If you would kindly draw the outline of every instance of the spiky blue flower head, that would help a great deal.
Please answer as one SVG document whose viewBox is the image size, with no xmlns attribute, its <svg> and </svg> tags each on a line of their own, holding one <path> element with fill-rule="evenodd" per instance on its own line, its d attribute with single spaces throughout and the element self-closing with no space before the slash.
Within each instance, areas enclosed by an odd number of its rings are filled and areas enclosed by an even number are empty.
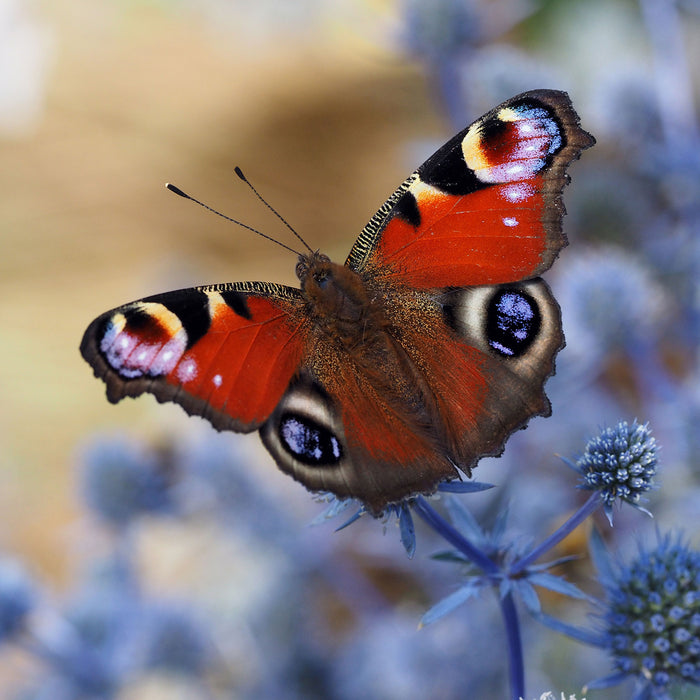
<svg viewBox="0 0 700 700">
<path fill-rule="evenodd" d="M 690 549 L 680 536 L 662 536 L 654 548 L 640 546 L 638 556 L 629 564 L 618 567 L 618 571 L 604 576 L 602 581 L 606 589 L 608 608 L 604 616 L 604 644 L 610 652 L 618 676 L 634 676 L 642 683 L 636 698 L 665 698 L 669 686 L 676 683 L 700 684 L 700 552 Z"/>
<path fill-rule="evenodd" d="M 601 494 L 608 519 L 612 520 L 612 507 L 617 498 L 639 508 L 644 493 L 651 489 L 657 469 L 657 445 L 648 424 L 638 424 L 636 419 L 631 425 L 624 421 L 618 423 L 616 427 L 603 429 L 599 435 L 589 441 L 582 456 L 576 461 L 575 468 L 582 476 L 581 488 L 597 491 Z"/>
<path fill-rule="evenodd" d="M 0 643 L 7 640 L 20 631 L 24 624 L 35 603 L 36 595 L 34 584 L 26 572 L 16 561 L 9 559 L 0 559 Z"/>
</svg>

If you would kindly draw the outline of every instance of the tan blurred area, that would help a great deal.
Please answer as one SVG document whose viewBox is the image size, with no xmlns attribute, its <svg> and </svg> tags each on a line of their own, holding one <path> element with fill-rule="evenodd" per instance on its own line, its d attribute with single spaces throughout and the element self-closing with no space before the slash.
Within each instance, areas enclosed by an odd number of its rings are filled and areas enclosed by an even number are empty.
<svg viewBox="0 0 700 700">
<path fill-rule="evenodd" d="M 82 508 L 76 495 L 76 449 L 93 431 L 126 428 L 144 436 L 163 430 L 165 423 L 188 420 L 177 406 L 158 406 L 150 396 L 112 406 L 77 350 L 84 328 L 100 312 L 147 294 L 198 284 L 250 279 L 294 283 L 294 258 L 289 253 L 167 192 L 162 185 L 169 180 L 209 204 L 293 245 L 289 233 L 262 207 L 232 172 L 237 165 L 309 242 L 342 262 L 360 228 L 413 166 L 404 145 L 411 139 L 446 136 L 448 130 L 431 108 L 424 77 L 400 52 L 375 40 L 383 30 L 371 4 L 361 6 L 366 15 L 349 22 L 328 14 L 314 26 L 252 35 L 245 19 L 221 27 L 191 7 L 152 3 L 97 3 L 86 0 L 60 0 L 22 8 L 45 31 L 46 69 L 42 106 L 31 126 L 0 136 L 0 545 L 57 581 L 65 577 L 65 529 Z M 374 37 L 362 30 L 371 25 Z"/>
</svg>

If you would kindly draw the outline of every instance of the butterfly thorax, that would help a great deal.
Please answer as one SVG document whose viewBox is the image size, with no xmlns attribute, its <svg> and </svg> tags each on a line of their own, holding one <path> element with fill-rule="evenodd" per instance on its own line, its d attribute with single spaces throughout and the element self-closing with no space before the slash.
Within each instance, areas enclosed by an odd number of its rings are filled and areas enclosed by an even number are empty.
<svg viewBox="0 0 700 700">
<path fill-rule="evenodd" d="M 382 332 L 387 325 L 382 305 L 372 299 L 361 277 L 349 267 L 331 262 L 327 256 L 317 252 L 306 256 L 300 256 L 296 270 L 307 305 L 307 310 L 312 321 L 317 327 L 349 350 L 372 343 L 377 334 Z"/>
</svg>

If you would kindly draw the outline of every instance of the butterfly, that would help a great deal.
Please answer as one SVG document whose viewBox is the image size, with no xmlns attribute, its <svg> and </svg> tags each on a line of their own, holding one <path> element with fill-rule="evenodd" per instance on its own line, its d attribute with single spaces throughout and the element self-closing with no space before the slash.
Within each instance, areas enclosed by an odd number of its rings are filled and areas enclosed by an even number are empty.
<svg viewBox="0 0 700 700">
<path fill-rule="evenodd" d="M 403 498 L 434 491 L 440 482 L 467 476 L 480 457 L 500 454 L 509 435 L 535 415 L 549 415 L 551 409 L 542 385 L 554 371 L 554 357 L 564 344 L 559 306 L 541 277 L 564 247 L 562 194 L 568 165 L 595 142 L 581 127 L 567 93 L 537 89 L 506 100 L 448 141 L 398 187 L 360 233 L 343 266 L 319 252 L 300 253 L 296 267 L 299 289 L 269 282 L 239 282 L 197 287 L 150 296 L 101 314 L 86 330 L 79 350 L 105 384 L 110 402 L 148 392 L 161 402 L 177 402 L 188 414 L 202 416 L 218 430 L 259 431 L 264 444 L 280 468 L 310 489 L 359 500 L 375 516 Z"/>
</svg>

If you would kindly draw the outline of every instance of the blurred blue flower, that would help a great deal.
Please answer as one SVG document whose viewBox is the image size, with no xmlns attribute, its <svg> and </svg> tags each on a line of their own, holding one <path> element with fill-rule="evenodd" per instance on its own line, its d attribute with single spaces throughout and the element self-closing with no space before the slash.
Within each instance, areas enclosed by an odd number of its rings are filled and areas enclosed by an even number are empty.
<svg viewBox="0 0 700 700">
<path fill-rule="evenodd" d="M 0 643 L 7 641 L 19 633 L 24 627 L 27 617 L 35 606 L 37 594 L 33 581 L 17 561 L 3 557 L 0 561 Z"/>
<path fill-rule="evenodd" d="M 212 649 L 204 627 L 190 610 L 179 604 L 167 603 L 160 601 L 150 607 L 146 612 L 144 623 L 145 627 L 144 636 L 146 641 L 145 668 L 192 676 L 201 676 L 209 664 Z"/>
<path fill-rule="evenodd" d="M 140 626 L 143 612 L 139 596 L 129 581 L 122 581 L 119 574 L 115 580 L 100 579 L 77 592 L 63 613 L 64 623 L 49 639 L 41 640 L 50 652 L 49 656 L 55 675 L 62 678 L 67 687 L 73 687 L 74 697 L 105 698 L 114 696 L 140 666 L 142 661 Z"/>
<path fill-rule="evenodd" d="M 333 661 L 335 699 L 346 700 L 367 697 L 385 700 L 405 700 L 413 698 L 489 698 L 506 697 L 505 685 L 506 679 L 502 667 L 503 643 L 500 634 L 483 634 L 483 629 L 491 629 L 498 624 L 489 606 L 473 606 L 468 618 L 449 620 L 416 633 L 415 617 L 412 610 L 395 610 L 387 614 L 378 614 L 367 619 L 362 627 L 334 654 Z M 470 656 L 473 661 L 478 650 L 478 662 L 466 663 Z"/>
<path fill-rule="evenodd" d="M 421 0 L 405 0 L 404 19 L 406 30 L 406 44 L 410 52 L 424 59 L 429 64 L 444 61 L 454 57 L 462 51 L 471 47 L 481 40 L 483 32 L 480 3 L 473 0 L 440 0 L 430 3 L 421 2 Z"/>
<path fill-rule="evenodd" d="M 593 250 L 581 251 L 574 257 L 567 258 L 557 271 L 556 295 L 563 312 L 563 324 L 568 346 L 561 362 L 599 368 L 606 354 L 622 352 L 633 357 L 648 346 L 657 331 L 664 307 L 664 299 L 660 288 L 653 278 L 649 270 L 621 249 L 609 246 Z"/>
<path fill-rule="evenodd" d="M 404 44 L 407 51 L 422 60 L 430 74 L 430 81 L 453 124 L 460 129 L 465 126 L 466 120 L 472 110 L 468 108 L 468 91 L 462 89 L 462 75 L 468 73 L 481 46 L 509 30 L 531 12 L 532 6 L 527 1 L 512 0 L 495 9 L 492 3 L 481 0 L 436 0 L 430 3 L 419 0 L 404 0 L 403 22 L 404 26 Z"/>
<path fill-rule="evenodd" d="M 293 519 L 286 502 L 278 498 L 269 487 L 264 471 L 257 468 L 252 457 L 241 450 L 240 441 L 230 434 L 212 432 L 203 437 L 179 441 L 174 450 L 176 469 L 179 477 L 178 488 L 178 502 L 184 506 L 188 513 L 205 512 L 216 516 L 238 533 L 252 539 L 264 541 L 268 547 L 274 543 L 281 548 L 292 549 L 297 538 L 289 524 Z"/>
<path fill-rule="evenodd" d="M 636 420 L 630 425 L 625 421 L 620 422 L 613 428 L 604 428 L 598 436 L 589 441 L 583 454 L 573 466 L 582 476 L 580 488 L 599 492 L 603 500 L 606 514 L 612 525 L 612 507 L 617 500 L 624 501 L 643 511 L 648 512 L 639 505 L 643 499 L 643 494 L 653 488 L 657 467 L 657 445 L 648 424 L 638 424 Z"/>
<path fill-rule="evenodd" d="M 637 683 L 634 699 L 669 698 L 668 689 L 675 684 L 700 684 L 700 552 L 690 549 L 682 536 L 658 535 L 655 547 L 639 546 L 637 557 L 628 564 L 615 564 L 598 536 L 591 540 L 591 548 L 606 592 L 607 606 L 602 616 L 603 632 L 601 644 L 611 656 L 615 670 L 614 674 L 589 684 L 589 688 L 601 688 L 617 684 L 630 677 L 635 678 Z"/>
<path fill-rule="evenodd" d="M 172 508 L 171 484 L 165 459 L 153 450 L 148 450 L 128 438 L 97 439 L 85 452 L 81 487 L 87 504 L 94 513 L 113 526 L 122 528 L 141 515 L 169 512 Z"/>
</svg>

